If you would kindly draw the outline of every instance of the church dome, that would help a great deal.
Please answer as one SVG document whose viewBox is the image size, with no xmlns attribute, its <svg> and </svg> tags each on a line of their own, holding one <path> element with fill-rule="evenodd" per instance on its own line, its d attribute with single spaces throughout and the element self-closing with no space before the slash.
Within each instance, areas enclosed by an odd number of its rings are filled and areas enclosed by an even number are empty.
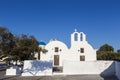
<svg viewBox="0 0 120 80">
<path fill-rule="evenodd" d="M 45 46 L 47 44 L 44 42 L 39 42 L 39 45 L 41 45 Z"/>
<path fill-rule="evenodd" d="M 45 50 L 46 49 L 49 51 L 47 52 L 54 53 L 55 47 L 59 48 L 59 51 L 63 53 L 66 53 L 64 52 L 68 50 L 68 48 L 63 42 L 59 41 L 51 41 L 45 46 Z"/>
</svg>

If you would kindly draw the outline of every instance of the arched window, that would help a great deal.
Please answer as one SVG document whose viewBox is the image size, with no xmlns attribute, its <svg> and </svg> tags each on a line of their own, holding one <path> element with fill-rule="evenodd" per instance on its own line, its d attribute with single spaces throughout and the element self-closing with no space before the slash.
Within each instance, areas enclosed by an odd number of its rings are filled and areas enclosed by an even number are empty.
<svg viewBox="0 0 120 80">
<path fill-rule="evenodd" d="M 80 37 L 80 41 L 83 41 L 83 34 L 81 32 Z"/>
<path fill-rule="evenodd" d="M 76 32 L 74 35 L 74 41 L 78 41 L 78 34 Z"/>
</svg>

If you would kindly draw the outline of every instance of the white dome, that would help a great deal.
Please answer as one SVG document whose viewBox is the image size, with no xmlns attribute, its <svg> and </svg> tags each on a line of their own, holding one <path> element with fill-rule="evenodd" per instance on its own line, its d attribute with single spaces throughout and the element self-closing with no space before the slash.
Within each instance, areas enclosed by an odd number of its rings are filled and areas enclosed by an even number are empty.
<svg viewBox="0 0 120 80">
<path fill-rule="evenodd" d="M 45 50 L 46 49 L 50 52 L 54 52 L 54 48 L 56 47 L 60 47 L 58 48 L 62 51 L 61 52 L 68 50 L 67 46 L 62 42 L 60 41 L 51 41 L 45 46 Z"/>
</svg>

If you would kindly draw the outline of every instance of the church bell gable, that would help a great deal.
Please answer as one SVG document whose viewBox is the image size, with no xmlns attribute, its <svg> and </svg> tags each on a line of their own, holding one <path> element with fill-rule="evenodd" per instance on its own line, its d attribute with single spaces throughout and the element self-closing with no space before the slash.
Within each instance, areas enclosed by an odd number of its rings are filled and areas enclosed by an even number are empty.
<svg viewBox="0 0 120 80">
<path fill-rule="evenodd" d="M 78 42 L 86 42 L 86 35 L 82 32 L 77 32 L 76 28 L 75 30 L 71 35 L 71 45 Z"/>
</svg>

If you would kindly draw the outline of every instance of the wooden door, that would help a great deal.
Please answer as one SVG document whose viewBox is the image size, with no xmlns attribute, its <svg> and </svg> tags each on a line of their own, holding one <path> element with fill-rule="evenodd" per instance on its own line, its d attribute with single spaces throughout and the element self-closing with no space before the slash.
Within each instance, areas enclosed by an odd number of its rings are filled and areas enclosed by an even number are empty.
<svg viewBox="0 0 120 80">
<path fill-rule="evenodd" d="M 54 55 L 54 64 L 55 66 L 59 66 L 59 55 Z"/>
</svg>

